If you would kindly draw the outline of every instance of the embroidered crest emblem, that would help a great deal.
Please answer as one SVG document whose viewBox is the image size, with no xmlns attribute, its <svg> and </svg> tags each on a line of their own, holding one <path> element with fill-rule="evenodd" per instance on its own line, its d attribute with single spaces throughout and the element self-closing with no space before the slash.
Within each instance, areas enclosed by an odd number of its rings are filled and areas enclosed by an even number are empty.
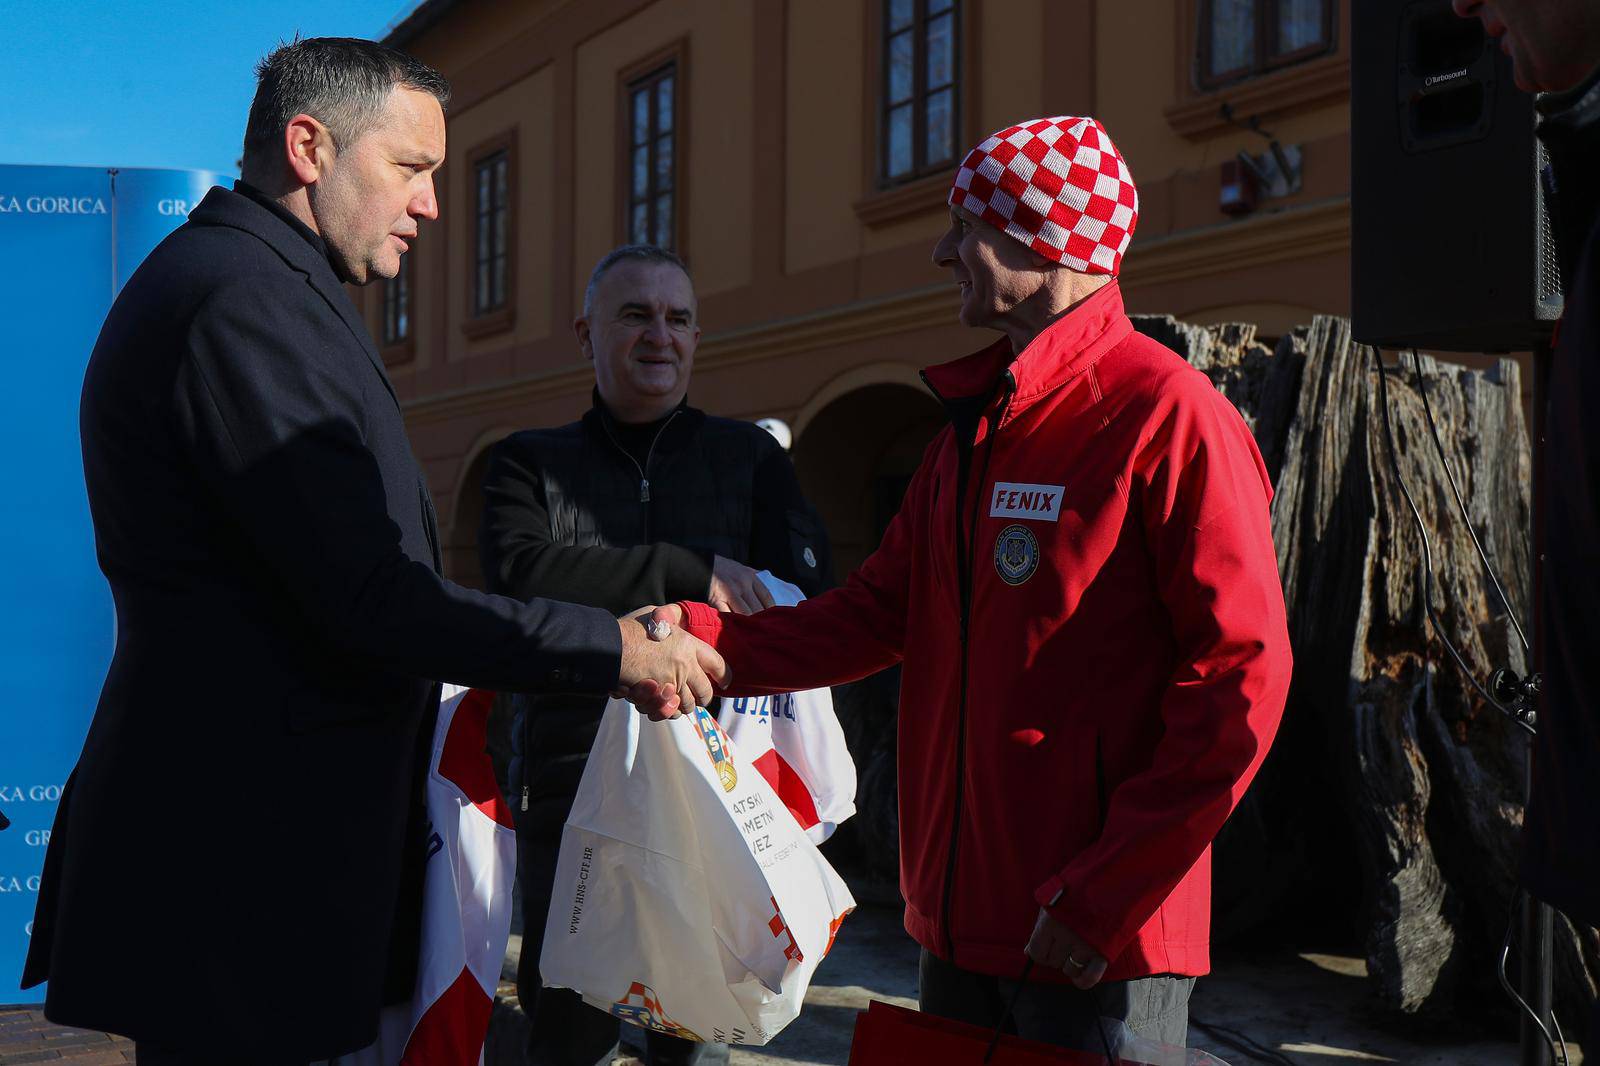
<svg viewBox="0 0 1600 1066">
<path fill-rule="evenodd" d="M 997 538 L 994 551 L 994 564 L 1001 579 L 1012 586 L 1019 585 L 1029 579 L 1036 571 L 1039 560 L 1039 546 L 1033 533 L 1023 525 L 1013 524 L 1003 528 Z"/>
</svg>

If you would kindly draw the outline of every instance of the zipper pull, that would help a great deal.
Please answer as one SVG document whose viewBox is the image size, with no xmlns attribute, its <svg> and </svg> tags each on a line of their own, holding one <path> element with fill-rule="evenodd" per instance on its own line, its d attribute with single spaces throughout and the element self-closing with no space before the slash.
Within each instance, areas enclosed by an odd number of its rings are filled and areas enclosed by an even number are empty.
<svg viewBox="0 0 1600 1066">
<path fill-rule="evenodd" d="M 520 808 L 523 813 L 529 811 L 529 786 L 525 785 L 521 789 L 521 799 Z"/>
<path fill-rule="evenodd" d="M 651 501 L 649 479 L 641 479 L 640 490 L 640 502 L 647 503 Z"/>
</svg>

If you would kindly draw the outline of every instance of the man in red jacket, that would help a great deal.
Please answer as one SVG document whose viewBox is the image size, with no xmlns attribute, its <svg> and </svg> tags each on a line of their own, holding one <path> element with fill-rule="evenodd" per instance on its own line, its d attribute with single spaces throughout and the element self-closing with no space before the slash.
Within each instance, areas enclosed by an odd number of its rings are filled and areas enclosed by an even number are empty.
<svg viewBox="0 0 1600 1066">
<path fill-rule="evenodd" d="M 726 657 L 735 693 L 763 693 L 842 683 L 903 661 L 899 742 L 901 877 L 906 929 L 922 946 L 922 1009 L 983 1026 L 999 1025 L 1028 955 L 1034 962 L 1012 1017 L 1021 1036 L 1098 1051 L 1101 1016 L 1124 1022 L 1139 1037 L 1183 1045 L 1192 979 L 1208 970 L 1210 844 L 1265 756 L 1284 708 L 1291 657 L 1268 511 L 1271 489 L 1255 443 L 1235 408 L 1176 354 L 1132 330 L 1115 278 L 1137 218 L 1137 190 L 1103 127 L 1092 118 L 1061 117 L 1022 123 L 991 136 L 965 157 L 949 195 L 951 225 L 932 255 L 960 286 L 962 323 L 1004 334 L 977 354 L 923 372 L 952 422 L 931 444 L 879 549 L 839 588 L 798 605 L 743 617 L 688 603 L 660 609 L 656 621 L 685 623 Z"/>
</svg>

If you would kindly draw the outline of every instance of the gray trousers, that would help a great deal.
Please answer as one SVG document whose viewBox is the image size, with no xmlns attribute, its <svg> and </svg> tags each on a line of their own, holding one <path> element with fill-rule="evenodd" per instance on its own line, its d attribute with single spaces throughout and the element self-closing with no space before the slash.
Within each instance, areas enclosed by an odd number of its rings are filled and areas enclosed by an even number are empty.
<svg viewBox="0 0 1600 1066">
<path fill-rule="evenodd" d="M 1106 1043 L 1118 1047 L 1117 1022 L 1124 1024 L 1137 1038 L 1178 1047 L 1186 1046 L 1189 998 L 1196 978 L 1159 975 L 1131 980 L 1104 982 L 1087 992 L 1069 984 L 1029 982 L 1022 990 L 1004 1031 L 1030 1040 L 1092 1053 L 1102 1053 Z M 966 971 L 923 949 L 920 962 L 920 1007 L 922 1011 L 992 1030 L 1001 1024 L 1006 1007 L 1017 988 L 1017 981 Z"/>
</svg>

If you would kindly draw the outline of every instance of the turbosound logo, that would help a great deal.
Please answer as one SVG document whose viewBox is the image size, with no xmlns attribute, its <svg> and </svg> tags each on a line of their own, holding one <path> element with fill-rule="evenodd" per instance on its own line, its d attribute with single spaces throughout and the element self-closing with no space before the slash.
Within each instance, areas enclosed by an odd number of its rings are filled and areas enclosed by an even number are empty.
<svg viewBox="0 0 1600 1066">
<path fill-rule="evenodd" d="M 104 215 L 109 212 L 105 202 L 101 197 L 70 196 L 36 196 L 19 197 L 0 193 L 0 213 L 11 213 L 57 215 Z"/>
<path fill-rule="evenodd" d="M 1443 74 L 1427 77 L 1424 83 L 1426 87 L 1430 87 L 1466 76 L 1468 70 L 1464 68 L 1463 69 Z"/>
</svg>

